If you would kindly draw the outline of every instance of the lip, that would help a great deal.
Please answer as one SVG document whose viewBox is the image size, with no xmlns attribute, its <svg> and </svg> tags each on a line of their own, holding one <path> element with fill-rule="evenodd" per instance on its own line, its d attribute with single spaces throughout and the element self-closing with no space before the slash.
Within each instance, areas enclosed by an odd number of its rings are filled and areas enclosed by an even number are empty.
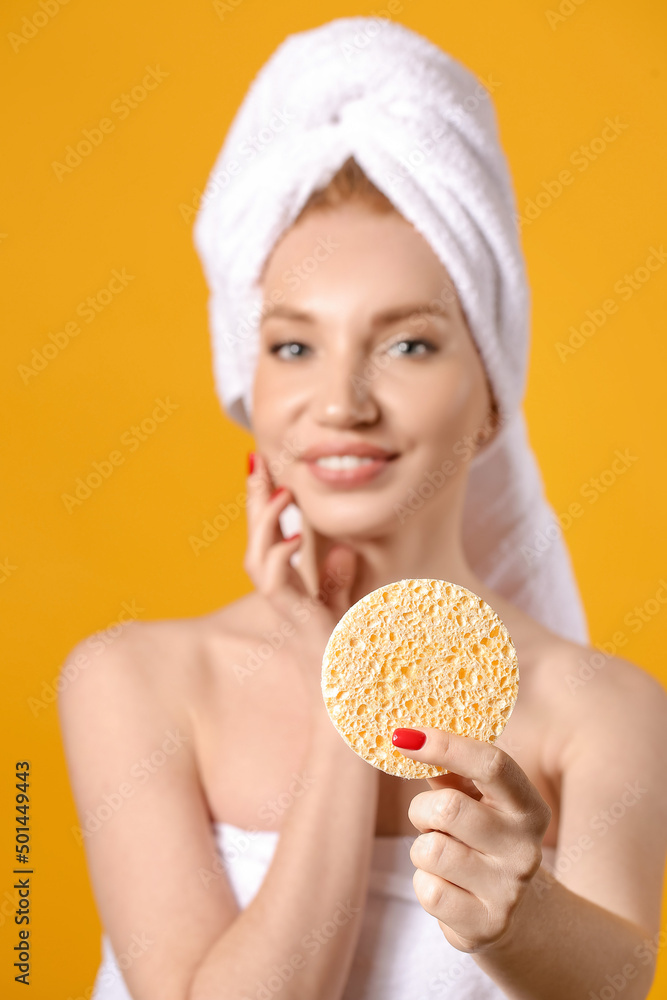
<svg viewBox="0 0 667 1000">
<path fill-rule="evenodd" d="M 302 453 L 301 458 L 308 462 L 314 461 L 318 458 L 333 455 L 352 455 L 360 457 L 369 457 L 387 460 L 396 457 L 397 453 L 381 447 L 365 442 L 355 441 L 357 442 L 333 441 L 313 446 Z"/>
<path fill-rule="evenodd" d="M 398 453 L 363 442 L 330 442 L 308 448 L 301 456 L 315 478 L 331 486 L 351 487 L 367 483 L 384 471 L 392 460 L 398 457 Z M 317 465 L 317 458 L 330 455 L 352 455 L 374 459 L 354 469 L 328 469 Z"/>
</svg>

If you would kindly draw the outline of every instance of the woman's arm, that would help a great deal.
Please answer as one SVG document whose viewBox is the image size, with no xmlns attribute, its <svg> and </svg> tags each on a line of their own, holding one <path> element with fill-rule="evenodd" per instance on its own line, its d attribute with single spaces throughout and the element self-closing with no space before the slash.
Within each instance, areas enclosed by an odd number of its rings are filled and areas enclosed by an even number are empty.
<svg viewBox="0 0 667 1000">
<path fill-rule="evenodd" d="M 621 994 L 628 1000 L 645 1000 L 651 986 L 660 939 L 660 910 L 667 831 L 667 784 L 664 769 L 667 753 L 667 698 L 659 683 L 626 661 L 610 659 L 601 673 L 572 701 L 569 693 L 556 714 L 574 735 L 567 741 L 561 766 L 562 784 L 556 881 L 541 862 L 540 846 L 551 814 L 544 816 L 545 802 L 522 770 L 504 751 L 471 739 L 428 728 L 422 749 L 403 752 L 420 761 L 439 764 L 472 781 L 483 796 L 478 800 L 460 789 L 439 786 L 450 778 L 428 778 L 431 789 L 414 797 L 409 816 L 422 833 L 410 852 L 416 865 L 415 890 L 425 909 L 439 919 L 444 934 L 458 949 L 472 953 L 476 962 L 512 1000 L 560 1000 L 571 997 L 592 999 Z"/>
<path fill-rule="evenodd" d="M 58 708 L 68 771 L 79 820 L 71 834 L 85 853 L 98 911 L 133 1000 L 185 1000 L 195 969 L 211 945 L 238 915 L 238 905 L 224 876 L 206 887 L 197 870 L 210 868 L 216 853 L 215 837 L 197 769 L 194 734 L 176 673 L 152 632 L 154 626 L 138 623 L 127 626 L 59 695 Z"/>
<path fill-rule="evenodd" d="M 59 710 L 69 772 L 80 821 L 72 833 L 85 850 L 98 910 L 133 1000 L 242 1000 L 272 994 L 271 986 L 281 977 L 281 1000 L 303 997 L 336 1000 L 342 995 L 358 935 L 366 892 L 375 821 L 379 773 L 354 754 L 335 731 L 323 707 L 313 717 L 309 749 L 302 762 L 310 784 L 285 813 L 275 856 L 256 897 L 240 912 L 227 878 L 217 869 L 214 879 L 201 879 L 200 871 L 210 871 L 218 850 L 196 765 L 194 732 L 175 689 L 167 698 L 159 693 L 170 687 L 163 656 L 145 637 L 145 625 L 138 623 L 113 642 L 89 669 L 61 692 Z M 230 747 L 229 753 L 242 754 L 243 747 Z"/>
<path fill-rule="evenodd" d="M 304 794 L 294 800 L 285 816 L 274 858 L 256 897 L 209 951 L 194 977 L 188 1000 L 232 1000 L 270 996 L 279 988 L 282 1000 L 338 1000 L 344 989 L 359 933 L 366 893 L 375 826 L 379 773 L 360 758 L 342 740 L 328 717 L 321 693 L 321 658 L 332 629 L 350 604 L 350 590 L 354 577 L 354 555 L 344 547 L 328 551 L 321 565 L 310 566 L 310 577 L 321 584 L 317 594 L 310 593 L 289 560 L 300 545 L 300 537 L 284 540 L 278 517 L 292 498 L 289 490 L 274 492 L 266 461 L 257 453 L 253 473 L 249 477 L 248 516 L 249 542 L 244 566 L 258 589 L 293 628 L 292 652 L 308 697 L 309 743 L 302 763 L 313 782 Z M 294 611 L 307 598 L 312 609 L 304 623 Z M 229 752 L 242 753 L 243 747 L 233 747 Z"/>
<path fill-rule="evenodd" d="M 667 835 L 667 697 L 659 682 L 629 662 L 611 657 L 600 672 L 583 686 L 567 689 L 571 715 L 576 713 L 576 732 L 563 762 L 561 817 L 556 865 L 557 880 L 542 866 L 527 891 L 506 940 L 475 956 L 478 965 L 504 989 L 511 1000 L 556 1000 L 571 996 L 594 997 L 621 996 L 626 1000 L 645 1000 L 654 977 L 657 953 L 664 947 L 660 918 Z"/>
<path fill-rule="evenodd" d="M 174 653 L 145 638 L 154 626 L 138 623 L 124 631 L 90 668 L 62 691 L 59 707 L 69 769 L 98 908 L 116 954 L 133 956 L 121 966 L 134 1000 L 248 1000 L 272 995 L 278 982 L 282 1000 L 337 1000 L 343 993 L 360 928 L 374 834 L 379 773 L 348 748 L 331 723 L 323 703 L 320 682 L 322 654 L 333 627 L 349 605 L 353 570 L 350 553 L 334 546 L 319 568 L 320 591 L 311 595 L 289 562 L 299 540 L 284 540 L 277 521 L 290 493 L 273 495 L 267 465 L 258 457 L 256 475 L 250 477 L 248 511 L 251 536 L 245 565 L 258 588 L 293 627 L 292 653 L 309 702 L 302 764 L 313 783 L 289 807 L 269 870 L 256 896 L 242 913 L 226 878 L 202 879 L 218 852 L 197 768 L 196 735 L 187 707 L 189 699 L 179 686 L 190 671 L 170 668 Z M 173 730 L 179 747 L 172 753 L 159 749 Z M 295 614 L 305 598 L 311 600 L 308 617 Z M 228 753 L 240 758 L 244 746 L 229 746 Z"/>
<path fill-rule="evenodd" d="M 562 1000 L 567 997 L 580 997 L 593 1000 L 620 995 L 626 1000 L 646 1000 L 654 977 L 656 956 L 659 946 L 658 934 L 650 934 L 628 920 L 572 891 L 556 881 L 543 866 L 533 880 L 536 894 L 527 893 L 507 940 L 475 955 L 477 965 L 502 988 L 509 1000 Z"/>
<path fill-rule="evenodd" d="M 294 799 L 284 816 L 282 830 L 270 868 L 255 898 L 211 947 L 197 970 L 188 996 L 189 1000 L 228 1000 L 271 995 L 279 988 L 282 1000 L 301 998 L 337 1000 L 343 993 L 360 930 L 366 894 L 375 824 L 379 772 L 355 755 L 335 731 L 323 705 L 321 718 L 314 719 L 309 748 L 302 762 L 310 783 L 304 794 Z"/>
</svg>

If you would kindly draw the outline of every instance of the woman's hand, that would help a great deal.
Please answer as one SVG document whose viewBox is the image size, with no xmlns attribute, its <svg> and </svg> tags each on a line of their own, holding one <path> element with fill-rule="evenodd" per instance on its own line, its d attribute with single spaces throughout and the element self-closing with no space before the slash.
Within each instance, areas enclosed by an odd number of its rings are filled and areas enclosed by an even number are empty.
<svg viewBox="0 0 667 1000">
<path fill-rule="evenodd" d="M 542 841 L 551 819 L 551 809 L 516 762 L 501 749 L 489 743 L 431 728 L 422 728 L 427 740 L 419 750 L 398 749 L 412 759 L 445 767 L 452 773 L 427 779 L 432 789 L 417 794 L 411 801 L 407 817 L 421 833 L 414 841 L 409 855 L 417 869 L 413 881 L 415 892 L 422 907 L 437 919 L 446 938 L 458 951 L 481 952 L 501 939 L 510 929 L 513 917 L 542 861 Z"/>
<path fill-rule="evenodd" d="M 298 654 L 297 660 L 307 689 L 318 704 L 322 704 L 321 683 L 321 663 L 326 644 L 334 627 L 351 604 L 350 595 L 356 568 L 356 556 L 353 550 L 341 544 L 333 545 L 316 571 L 319 587 L 316 593 L 310 593 L 299 571 L 289 561 L 302 542 L 301 533 L 285 540 L 279 522 L 279 514 L 295 499 L 289 488 L 281 487 L 275 492 L 266 462 L 260 454 L 255 453 L 254 471 L 248 476 L 248 543 L 243 566 L 260 594 L 266 597 L 280 615 L 294 626 Z"/>
</svg>

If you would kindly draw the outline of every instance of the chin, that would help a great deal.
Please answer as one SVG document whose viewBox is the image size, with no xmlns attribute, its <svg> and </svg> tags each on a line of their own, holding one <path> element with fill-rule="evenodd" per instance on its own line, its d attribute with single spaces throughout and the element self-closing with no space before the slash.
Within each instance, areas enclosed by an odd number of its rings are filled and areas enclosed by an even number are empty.
<svg viewBox="0 0 667 1000">
<path fill-rule="evenodd" d="M 307 497 L 303 494 L 298 497 L 297 502 L 305 517 L 317 532 L 327 537 L 339 539 L 365 538 L 388 534 L 400 528 L 400 521 L 394 509 L 395 498 L 381 497 L 377 494 L 368 493 L 364 495 L 357 491 L 346 494 L 341 491 L 337 491 L 329 496 Z"/>
</svg>

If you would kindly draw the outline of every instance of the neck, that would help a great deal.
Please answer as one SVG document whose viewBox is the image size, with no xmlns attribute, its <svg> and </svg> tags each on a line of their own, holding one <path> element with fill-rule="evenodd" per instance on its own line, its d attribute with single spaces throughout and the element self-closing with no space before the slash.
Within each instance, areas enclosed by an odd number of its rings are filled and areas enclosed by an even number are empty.
<svg viewBox="0 0 667 1000">
<path fill-rule="evenodd" d="M 455 520 L 442 519 L 425 531 L 415 516 L 413 525 L 404 524 L 398 532 L 370 539 L 351 536 L 333 539 L 308 530 L 304 531 L 299 570 L 310 593 L 315 595 L 321 583 L 315 567 L 320 565 L 329 548 L 335 543 L 342 542 L 350 546 L 357 554 L 356 573 L 350 595 L 350 606 L 372 591 L 402 579 L 436 579 L 448 581 L 464 587 L 483 599 L 496 612 L 508 629 L 526 664 L 536 642 L 544 643 L 545 630 L 519 608 L 490 587 L 473 571 L 463 550 L 461 535 Z M 313 557 L 316 551 L 318 555 L 317 563 Z"/>
<path fill-rule="evenodd" d="M 299 569 L 310 592 L 315 593 L 320 585 L 317 570 L 333 543 L 342 543 L 353 549 L 357 555 L 356 574 L 350 596 L 352 604 L 372 591 L 397 580 L 415 578 L 446 580 L 467 588 L 491 604 L 497 597 L 473 571 L 463 550 L 461 526 L 463 503 L 463 489 L 448 491 L 438 504 L 426 504 L 418 511 L 410 512 L 400 524 L 392 523 L 385 532 L 379 531 L 371 537 L 350 534 L 334 538 L 322 535 L 310 526 L 304 525 Z"/>
<path fill-rule="evenodd" d="M 358 567 L 350 598 L 353 603 L 368 593 L 397 580 L 414 578 L 439 579 L 455 583 L 481 595 L 484 584 L 472 570 L 462 549 L 460 537 L 447 537 L 443 531 L 436 537 L 425 537 L 421 533 L 412 539 L 405 536 L 357 542 L 353 547 L 357 553 Z"/>
</svg>

